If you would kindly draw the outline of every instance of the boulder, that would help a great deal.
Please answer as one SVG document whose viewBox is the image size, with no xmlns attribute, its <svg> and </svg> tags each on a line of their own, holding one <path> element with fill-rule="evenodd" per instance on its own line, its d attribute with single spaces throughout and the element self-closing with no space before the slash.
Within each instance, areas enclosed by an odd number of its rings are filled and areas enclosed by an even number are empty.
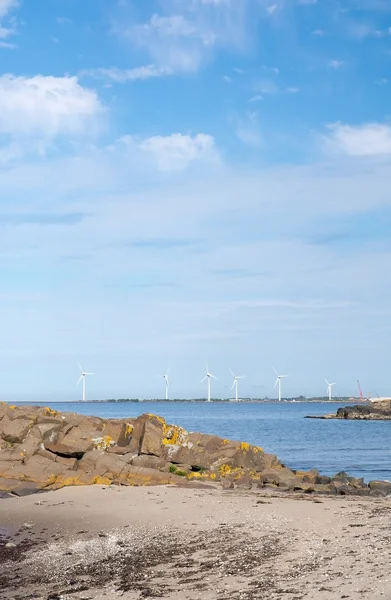
<svg viewBox="0 0 391 600">
<path fill-rule="evenodd" d="M 391 482 L 387 481 L 383 481 L 373 480 L 369 482 L 368 486 L 371 492 L 371 493 L 375 493 L 382 496 L 387 496 L 391 495 Z"/>
<path fill-rule="evenodd" d="M 270 469 L 265 471 L 260 474 L 259 480 L 260 484 L 272 484 L 278 487 L 282 487 L 288 489 L 294 489 L 299 480 L 296 477 L 294 472 L 284 466 L 283 468 L 279 469 Z"/>
<path fill-rule="evenodd" d="M 136 467 L 143 467 L 152 469 L 163 470 L 168 470 L 169 464 L 163 459 L 155 456 L 149 455 L 134 455 L 131 459 L 131 464 Z"/>
<path fill-rule="evenodd" d="M 152 455 L 160 457 L 162 453 L 162 441 L 164 437 L 163 426 L 164 421 L 156 417 L 153 417 L 145 420 L 144 429 L 140 442 L 139 450 L 139 454 Z"/>
<path fill-rule="evenodd" d="M 33 425 L 33 421 L 28 418 L 23 418 L 20 416 L 14 419 L 10 419 L 6 414 L 0 422 L 0 434 L 3 440 L 11 444 L 18 444 L 22 443 Z"/>
<path fill-rule="evenodd" d="M 61 428 L 61 424 L 57 422 L 55 423 L 39 423 L 35 426 L 33 431 L 37 434 L 37 438 L 38 437 L 44 441 L 51 443 L 57 443 L 58 439 Z"/>
</svg>

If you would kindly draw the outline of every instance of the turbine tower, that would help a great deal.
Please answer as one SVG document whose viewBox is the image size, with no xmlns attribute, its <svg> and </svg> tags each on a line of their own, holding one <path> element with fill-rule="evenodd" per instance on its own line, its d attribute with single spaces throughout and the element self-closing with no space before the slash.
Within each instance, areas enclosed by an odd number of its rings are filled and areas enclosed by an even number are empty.
<svg viewBox="0 0 391 600">
<path fill-rule="evenodd" d="M 275 368 L 273 366 L 273 369 L 277 377 L 274 387 L 275 388 L 278 384 L 278 399 L 280 403 L 281 401 L 281 380 L 284 378 L 289 377 L 286 375 L 279 375 Z"/>
<path fill-rule="evenodd" d="M 329 399 L 330 402 L 332 399 L 332 387 L 337 384 L 335 383 L 337 382 L 329 383 L 326 378 L 325 381 L 327 385 L 327 391 Z"/>
<path fill-rule="evenodd" d="M 232 387 L 231 389 L 235 388 L 235 400 L 238 401 L 238 380 L 241 379 L 245 378 L 247 376 L 235 376 L 231 369 L 230 372 L 234 378 Z"/>
<path fill-rule="evenodd" d="M 208 396 L 207 401 L 210 402 L 211 400 L 211 378 L 212 378 L 217 380 L 218 378 L 213 375 L 209 372 L 208 364 L 206 362 L 206 374 L 204 378 L 202 379 L 200 383 L 203 383 L 206 379 L 208 382 Z"/>
<path fill-rule="evenodd" d="M 165 381 L 165 400 L 168 401 L 169 397 L 169 383 L 168 376 L 170 371 L 170 367 L 169 367 L 165 375 L 163 375 L 163 377 Z"/>
<path fill-rule="evenodd" d="M 89 375 L 94 375 L 94 373 L 88 372 L 84 372 L 79 362 L 78 365 L 81 373 L 80 377 L 77 383 L 77 387 L 79 385 L 82 380 L 82 401 L 85 402 L 86 400 L 86 376 Z"/>
</svg>

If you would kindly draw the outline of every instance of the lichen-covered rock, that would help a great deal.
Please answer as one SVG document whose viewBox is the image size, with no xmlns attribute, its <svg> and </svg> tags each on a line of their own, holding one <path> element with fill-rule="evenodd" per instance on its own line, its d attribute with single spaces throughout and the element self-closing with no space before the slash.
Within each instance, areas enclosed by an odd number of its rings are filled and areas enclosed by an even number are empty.
<svg viewBox="0 0 391 600">
<path fill-rule="evenodd" d="M 219 481 L 225 489 L 243 488 L 248 489 L 256 485 L 277 490 L 304 493 L 375 495 L 391 495 L 391 483 L 374 481 L 368 486 L 361 480 L 342 472 L 332 478 L 321 476 L 318 471 L 292 471 L 286 467 L 273 455 L 265 453 L 261 447 L 238 441 L 227 440 L 217 436 L 190 432 L 179 426 L 167 424 L 163 418 L 150 414 L 144 414 L 135 419 L 103 419 L 56 411 L 46 407 L 15 407 L 0 403 L 0 492 L 22 495 L 43 489 L 56 489 L 71 485 L 108 485 L 114 483 L 120 485 L 153 485 L 166 484 L 203 486 Z"/>
</svg>

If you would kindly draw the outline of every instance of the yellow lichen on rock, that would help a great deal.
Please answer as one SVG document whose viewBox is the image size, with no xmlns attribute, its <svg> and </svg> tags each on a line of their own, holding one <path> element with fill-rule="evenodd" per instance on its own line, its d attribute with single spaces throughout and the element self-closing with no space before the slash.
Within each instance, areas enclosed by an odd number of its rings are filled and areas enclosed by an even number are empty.
<svg viewBox="0 0 391 600">
<path fill-rule="evenodd" d="M 232 473 L 232 468 L 231 466 L 227 464 L 224 464 L 220 466 L 219 471 L 219 472 L 221 476 L 226 476 Z"/>
<path fill-rule="evenodd" d="M 109 485 L 111 484 L 111 480 L 103 476 L 97 476 L 92 480 L 93 485 Z"/>
<path fill-rule="evenodd" d="M 115 445 L 115 441 L 109 436 L 108 435 L 100 438 L 96 438 L 93 440 L 95 449 L 103 451 L 107 450 L 110 446 Z"/>
<path fill-rule="evenodd" d="M 185 440 L 187 435 L 187 431 L 180 427 L 175 425 L 171 426 L 167 425 L 164 421 L 163 428 L 163 436 L 162 443 L 165 445 L 175 445 L 179 443 L 183 443 Z"/>
<path fill-rule="evenodd" d="M 147 413 L 147 416 L 152 419 L 152 418 L 157 420 L 163 425 L 165 425 L 165 419 L 159 416 L 152 413 Z"/>
<path fill-rule="evenodd" d="M 55 410 L 45 406 L 44 411 L 45 416 L 53 416 L 53 417 L 58 415 L 58 411 Z"/>
<path fill-rule="evenodd" d="M 246 442 L 242 442 L 240 445 L 240 449 L 245 452 L 249 451 L 250 448 L 250 444 Z"/>
<path fill-rule="evenodd" d="M 254 453 L 264 453 L 264 451 L 262 447 L 258 446 L 253 446 L 252 448 Z"/>
<path fill-rule="evenodd" d="M 128 423 L 127 422 L 125 429 L 125 437 L 130 437 L 132 435 L 133 431 L 134 428 L 132 424 Z"/>
</svg>

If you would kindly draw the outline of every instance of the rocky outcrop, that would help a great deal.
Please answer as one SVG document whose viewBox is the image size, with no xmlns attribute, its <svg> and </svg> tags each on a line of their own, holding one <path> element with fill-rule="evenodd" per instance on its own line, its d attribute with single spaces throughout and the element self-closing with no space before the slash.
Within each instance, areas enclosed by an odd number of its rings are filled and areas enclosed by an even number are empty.
<svg viewBox="0 0 391 600">
<path fill-rule="evenodd" d="M 43 490 L 54 490 L 65 486 L 103 484 L 129 485 L 133 486 L 166 484 L 187 485 L 221 483 L 224 489 L 229 490 L 236 487 L 246 489 L 253 487 L 308 493 L 390 495 L 391 485 L 386 482 L 373 482 L 368 486 L 344 473 L 338 473 L 334 479 L 322 476 L 316 471 L 293 471 L 284 466 L 274 455 L 265 453 L 261 447 L 204 434 L 189 432 L 179 426 L 167 424 L 163 418 L 149 414 L 144 414 L 135 419 L 103 419 L 70 413 L 58 413 L 52 409 L 39 407 L 17 407 L 0 403 L 0 497 L 7 493 L 20 496 Z"/>
<path fill-rule="evenodd" d="M 308 416 L 305 418 L 332 419 L 371 420 L 391 420 L 391 401 L 387 400 L 382 400 L 384 401 L 372 402 L 368 404 L 363 404 L 339 408 L 335 414 L 329 414 L 321 416 Z"/>
</svg>

